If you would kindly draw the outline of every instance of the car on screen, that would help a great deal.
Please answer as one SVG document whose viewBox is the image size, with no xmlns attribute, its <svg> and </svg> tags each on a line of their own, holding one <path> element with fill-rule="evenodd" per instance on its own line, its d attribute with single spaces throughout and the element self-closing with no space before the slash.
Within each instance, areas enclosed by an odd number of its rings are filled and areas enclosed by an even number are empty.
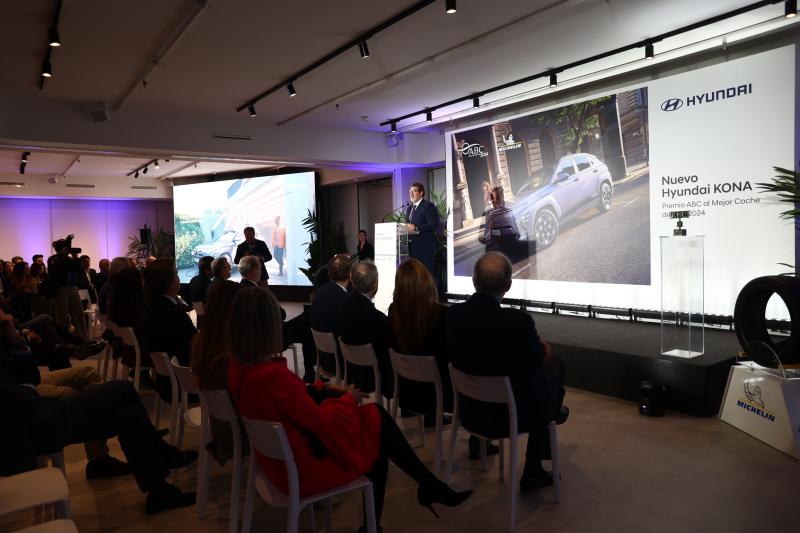
<svg viewBox="0 0 800 533">
<path fill-rule="evenodd" d="M 211 242 L 198 245 L 193 249 L 192 254 L 196 260 L 204 256 L 211 256 L 215 258 L 222 257 L 226 257 L 231 264 L 235 256 L 237 245 L 245 240 L 243 232 L 235 230 L 225 230 L 216 238 Z"/>
<path fill-rule="evenodd" d="M 552 167 L 540 169 L 531 176 L 529 181 L 516 192 L 514 202 L 508 206 L 512 211 L 520 231 L 521 238 L 530 241 L 535 241 L 539 250 L 549 247 L 554 243 L 559 233 L 559 226 L 589 209 L 597 207 L 601 214 L 610 210 L 613 198 L 613 181 L 607 165 L 594 155 L 583 153 L 565 155 Z"/>
</svg>

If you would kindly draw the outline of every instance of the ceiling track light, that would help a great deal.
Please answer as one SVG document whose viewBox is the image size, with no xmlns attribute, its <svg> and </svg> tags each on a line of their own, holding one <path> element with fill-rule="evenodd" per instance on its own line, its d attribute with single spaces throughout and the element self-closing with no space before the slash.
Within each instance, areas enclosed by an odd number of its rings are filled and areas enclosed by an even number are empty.
<svg viewBox="0 0 800 533">
<path fill-rule="evenodd" d="M 145 167 L 142 171 L 143 174 L 147 174 L 149 169 L 146 165 Z"/>
<path fill-rule="evenodd" d="M 480 100 L 479 96 L 473 96 L 472 100 L 472 104 L 474 108 L 480 107 Z"/>
<path fill-rule="evenodd" d="M 432 112 L 431 110 L 427 110 L 426 113 L 426 121 L 428 122 L 432 122 Z"/>
<path fill-rule="evenodd" d="M 549 79 L 549 86 L 552 88 L 556 87 L 558 83 L 557 74 L 554 72 L 550 74 Z"/>
<path fill-rule="evenodd" d="M 134 174 L 134 178 L 139 178 L 139 172 L 137 169 Z"/>
<path fill-rule="evenodd" d="M 654 59 L 654 47 L 652 43 L 647 43 L 645 46 L 645 58 L 649 60 L 650 60 Z"/>
<path fill-rule="evenodd" d="M 160 166 L 158 161 L 157 158 L 154 162 L 154 167 L 156 170 L 160 169 Z"/>
<path fill-rule="evenodd" d="M 296 95 L 296 91 L 293 85 L 292 81 L 289 81 L 286 86 L 289 96 L 289 97 L 293 97 Z"/>
<path fill-rule="evenodd" d="M 48 41 L 50 47 L 61 47 L 61 41 L 57 27 L 53 27 L 48 30 Z"/>
<path fill-rule="evenodd" d="M 255 108 L 253 104 L 251 104 L 248 106 L 248 110 L 251 118 L 257 117 L 256 116 L 256 112 Z"/>
<path fill-rule="evenodd" d="M 392 122 L 390 126 L 390 128 L 392 133 L 396 133 L 397 131 L 397 126 L 396 122 Z"/>
<path fill-rule="evenodd" d="M 456 0 L 446 0 L 445 5 L 446 3 L 446 7 L 445 12 L 448 14 L 453 14 L 457 12 Z"/>
<path fill-rule="evenodd" d="M 788 19 L 793 18 L 797 16 L 797 0 L 785 0 L 785 18 Z"/>
<path fill-rule="evenodd" d="M 52 76 L 52 67 L 51 63 L 48 58 L 48 60 L 43 61 L 41 75 L 45 78 L 51 78 Z"/>
<path fill-rule="evenodd" d="M 366 40 L 363 41 L 358 44 L 359 50 L 359 52 L 362 58 L 367 59 L 370 55 L 369 48 Z"/>
<path fill-rule="evenodd" d="M 24 151 L 21 158 L 21 163 L 27 164 L 28 162 L 28 157 L 30 156 L 30 152 L 28 151 Z"/>
</svg>

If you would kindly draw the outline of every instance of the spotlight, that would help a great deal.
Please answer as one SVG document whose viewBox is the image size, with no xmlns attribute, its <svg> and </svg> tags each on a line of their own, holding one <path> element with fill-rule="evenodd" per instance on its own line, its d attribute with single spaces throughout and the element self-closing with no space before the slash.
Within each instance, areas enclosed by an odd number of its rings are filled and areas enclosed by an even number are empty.
<svg viewBox="0 0 800 533">
<path fill-rule="evenodd" d="M 427 122 L 431 122 L 432 120 L 432 111 L 428 110 L 426 112 L 426 120 Z"/>
<path fill-rule="evenodd" d="M 28 162 L 28 157 L 30 156 L 30 152 L 26 151 L 22 153 L 21 163 L 27 164 Z"/>
<path fill-rule="evenodd" d="M 290 97 L 294 97 L 296 94 L 296 92 L 292 82 L 290 80 L 286 86 Z"/>
<path fill-rule="evenodd" d="M 397 127 L 396 122 L 391 122 L 390 126 L 392 134 L 397 132 Z"/>
<path fill-rule="evenodd" d="M 480 106 L 480 100 L 478 96 L 474 96 L 472 99 L 473 107 L 476 108 Z"/>
<path fill-rule="evenodd" d="M 363 58 L 367 58 L 371 55 L 370 54 L 367 42 L 366 40 L 359 43 L 359 51 L 362 59 Z"/>
<path fill-rule="evenodd" d="M 49 46 L 53 47 L 57 47 L 61 46 L 61 42 L 58 29 L 54 27 L 48 30 L 48 34 Z"/>
<path fill-rule="evenodd" d="M 457 9 L 456 4 L 456 0 L 446 0 L 446 10 L 445 10 L 447 14 L 451 14 L 456 13 Z"/>
<path fill-rule="evenodd" d="M 143 175 L 144 174 L 148 174 L 147 173 L 149 169 L 147 166 L 142 170 Z"/>
<path fill-rule="evenodd" d="M 155 160 L 154 164 L 154 168 L 157 170 L 161 168 L 160 167 L 158 160 Z"/>
<path fill-rule="evenodd" d="M 134 177 L 137 178 L 139 177 L 139 171 L 137 171 L 134 173 Z"/>
<path fill-rule="evenodd" d="M 256 117 L 256 111 L 254 105 L 252 105 L 252 104 L 248 106 L 248 108 L 250 115 L 251 118 Z"/>
<path fill-rule="evenodd" d="M 48 78 L 52 77 L 52 66 L 50 61 L 48 60 L 47 60 L 43 62 L 42 67 L 42 71 L 41 75 L 46 78 Z"/>
<path fill-rule="evenodd" d="M 645 58 L 651 61 L 654 57 L 654 48 L 652 43 L 648 43 L 645 47 Z"/>
<path fill-rule="evenodd" d="M 551 73 L 549 79 L 549 86 L 552 87 L 556 87 L 558 83 L 557 77 L 557 73 Z"/>
<path fill-rule="evenodd" d="M 794 18 L 797 14 L 797 0 L 786 0 L 785 5 L 785 18 L 789 19 L 790 18 Z"/>
<path fill-rule="evenodd" d="M 24 162 L 20 164 L 19 171 L 20 174 L 25 174 L 26 162 L 25 164 Z"/>
</svg>

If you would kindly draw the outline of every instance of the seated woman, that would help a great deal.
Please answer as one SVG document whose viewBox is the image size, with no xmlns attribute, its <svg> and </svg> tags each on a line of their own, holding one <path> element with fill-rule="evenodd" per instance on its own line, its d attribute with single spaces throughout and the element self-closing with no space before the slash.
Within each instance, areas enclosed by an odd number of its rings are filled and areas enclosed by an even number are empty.
<svg viewBox="0 0 800 533">
<path fill-rule="evenodd" d="M 361 229 L 358 234 L 357 254 L 359 261 L 370 260 L 374 261 L 374 247 L 367 239 L 367 234 L 365 230 Z"/>
<path fill-rule="evenodd" d="M 132 327 L 141 349 L 143 336 L 143 323 L 146 305 L 146 298 L 140 272 L 134 268 L 126 267 L 112 273 L 110 279 L 111 291 L 108 297 L 108 316 L 113 323 L 121 327 Z M 122 352 L 122 363 L 131 368 L 135 368 L 135 353 L 132 347 L 129 347 Z M 149 352 L 140 349 L 141 367 L 153 367 Z"/>
<path fill-rule="evenodd" d="M 420 461 L 393 420 L 382 407 L 376 404 L 357 405 L 362 394 L 352 388 L 340 396 L 326 399 L 318 405 L 309 394 L 303 381 L 288 370 L 285 359 L 273 357 L 282 349 L 280 307 L 270 292 L 262 288 L 239 290 L 231 309 L 228 335 L 232 357 L 228 367 L 229 388 L 241 414 L 245 417 L 281 423 L 285 430 L 294 455 L 298 473 L 301 496 L 328 490 L 353 480 L 360 475 L 366 475 L 374 485 L 376 517 L 379 521 L 382 512 L 389 459 L 419 484 L 417 495 L 418 502 L 432 510 L 434 502 L 455 507 L 470 497 L 471 491 L 456 492 L 433 475 Z M 259 464 L 275 486 L 284 492 L 289 491 L 285 464 L 256 454 Z"/>
<path fill-rule="evenodd" d="M 435 357 L 442 383 L 443 405 L 443 412 L 453 412 L 453 395 L 448 366 L 449 360 L 445 335 L 445 317 L 447 308 L 439 303 L 437 290 L 432 276 L 421 262 L 415 259 L 409 259 L 399 266 L 396 273 L 393 301 L 388 310 L 391 335 L 391 347 L 397 352 L 408 355 L 423 355 Z M 415 383 L 399 377 L 400 408 L 416 413 L 429 415 L 435 413 L 436 408 L 435 387 L 431 384 Z"/>
</svg>

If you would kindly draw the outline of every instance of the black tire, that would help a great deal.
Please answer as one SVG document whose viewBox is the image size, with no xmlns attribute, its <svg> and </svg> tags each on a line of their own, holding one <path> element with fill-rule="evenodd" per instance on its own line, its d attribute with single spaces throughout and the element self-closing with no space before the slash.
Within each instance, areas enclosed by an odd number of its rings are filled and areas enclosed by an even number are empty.
<svg viewBox="0 0 800 533">
<path fill-rule="evenodd" d="M 536 242 L 537 249 L 540 250 L 547 248 L 553 244 L 557 237 L 559 229 L 558 224 L 558 219 L 550 208 L 544 208 L 537 212 L 533 220 L 530 234 Z"/>
<path fill-rule="evenodd" d="M 608 212 L 611 208 L 613 200 L 613 188 L 610 182 L 604 181 L 601 183 L 598 201 L 598 208 L 601 213 Z"/>
</svg>

